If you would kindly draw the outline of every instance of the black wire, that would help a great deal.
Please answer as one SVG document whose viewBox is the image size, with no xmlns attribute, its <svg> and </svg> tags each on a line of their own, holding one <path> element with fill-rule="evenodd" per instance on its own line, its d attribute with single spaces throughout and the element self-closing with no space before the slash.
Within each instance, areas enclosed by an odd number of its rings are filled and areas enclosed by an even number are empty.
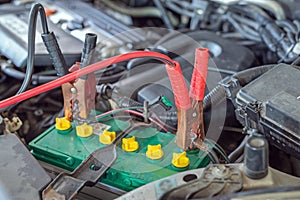
<svg viewBox="0 0 300 200">
<path fill-rule="evenodd" d="M 280 27 L 285 28 L 292 32 L 293 33 L 297 33 L 297 26 L 290 21 L 286 20 L 277 20 L 275 21 L 276 25 L 278 25 Z"/>
<path fill-rule="evenodd" d="M 153 0 L 153 1 L 155 5 L 160 11 L 162 16 L 161 16 L 164 23 L 168 29 L 174 30 L 174 28 L 168 15 L 165 9 L 160 0 Z"/>
<path fill-rule="evenodd" d="M 297 43 L 296 39 L 296 35 L 293 33 L 289 31 L 286 33 L 288 39 L 292 44 L 296 44 Z"/>
<path fill-rule="evenodd" d="M 33 6 L 33 7 L 37 6 L 38 8 L 38 9 L 40 16 L 42 28 L 44 34 L 48 34 L 49 32 L 47 21 L 47 19 L 45 11 L 43 6 L 39 3 L 38 3 Z"/>
<path fill-rule="evenodd" d="M 39 11 L 41 19 L 42 24 L 42 28 L 44 33 L 49 33 L 46 16 L 45 11 L 42 5 L 38 3 L 37 3 L 35 4 L 34 4 L 30 11 L 28 25 L 29 23 L 28 30 L 28 46 L 27 50 L 28 54 L 27 59 L 27 64 L 25 76 L 22 84 L 16 94 L 19 94 L 25 91 L 29 86 L 30 85 L 33 72 L 34 64 L 35 44 L 35 35 L 36 31 L 37 15 Z M 10 109 L 17 104 L 1 109 L 0 110 L 2 112 L 8 109 Z"/>
<path fill-rule="evenodd" d="M 176 5 L 172 2 L 167 1 L 166 3 L 165 3 L 167 7 L 171 10 L 172 10 L 177 13 L 183 15 L 185 15 L 189 17 L 193 17 L 194 16 L 194 12 L 193 11 L 189 11 L 185 9 L 181 8 L 180 7 Z"/>
<path fill-rule="evenodd" d="M 231 14 L 229 12 L 226 16 L 226 17 L 228 21 L 240 34 L 246 38 L 247 38 L 251 40 L 258 41 L 258 42 L 261 41 L 259 37 L 256 36 L 246 32 L 236 20 L 232 18 Z"/>
<path fill-rule="evenodd" d="M 208 155 L 210 159 L 213 164 L 219 164 L 220 163 L 216 154 L 212 149 L 210 149 L 207 151 L 207 155 Z"/>
<path fill-rule="evenodd" d="M 12 77 L 16 79 L 23 80 L 25 77 L 25 73 L 18 70 L 14 68 L 13 67 L 13 66 L 8 63 L 2 63 L 1 66 L 1 70 L 7 75 Z M 57 76 L 49 76 L 34 74 L 32 74 L 31 80 L 32 78 L 32 83 L 37 84 L 46 83 L 54 80 L 57 79 Z"/>
<path fill-rule="evenodd" d="M 160 117 L 156 117 L 152 116 L 153 119 L 157 121 L 165 127 L 168 131 L 172 133 L 176 133 L 176 131 L 177 129 L 169 125 L 160 119 L 158 118 Z"/>
<path fill-rule="evenodd" d="M 21 84 L 16 84 L 12 86 L 7 89 L 5 87 L 5 90 L 1 93 L 0 97 L 1 101 L 3 99 L 5 99 L 11 96 L 17 92 L 19 87 L 20 87 Z"/>
<path fill-rule="evenodd" d="M 239 157 L 239 155 L 240 157 L 242 153 L 243 154 L 246 143 L 249 137 L 247 136 L 244 137 L 244 138 L 237 148 L 235 148 L 235 150 L 230 153 L 229 156 L 228 156 L 231 162 L 235 162 Z"/>
<path fill-rule="evenodd" d="M 98 84 L 112 83 L 117 81 L 124 76 L 125 76 L 127 72 L 125 71 L 120 71 L 122 72 L 115 73 L 111 75 L 102 75 L 102 74 L 100 75 L 96 74 L 96 80 Z"/>
<path fill-rule="evenodd" d="M 300 22 L 297 20 L 293 20 L 293 24 L 295 24 L 297 30 L 296 37 L 296 41 L 300 40 L 299 39 L 300 29 Z"/>
<path fill-rule="evenodd" d="M 170 2 L 171 2 L 178 5 L 179 6 L 184 9 L 186 9 L 192 11 L 195 9 L 195 6 L 193 5 L 194 4 L 187 1 L 170 0 Z"/>
<path fill-rule="evenodd" d="M 225 162 L 230 163 L 230 161 L 227 155 L 227 154 L 223 148 L 224 147 L 221 147 L 218 143 L 213 140 L 206 138 L 204 139 L 206 140 L 213 145 L 214 145 L 213 148 L 218 151 L 221 156 L 222 156 L 225 161 Z"/>
<path fill-rule="evenodd" d="M 255 29 L 256 30 L 260 27 L 260 26 L 261 25 L 256 22 L 247 18 L 243 17 L 243 16 L 232 13 L 231 15 L 233 19 L 234 19 L 245 25 L 249 26 Z"/>
<path fill-rule="evenodd" d="M 31 81 L 32 76 L 33 72 L 34 64 L 35 44 L 35 36 L 36 30 L 37 16 L 39 12 L 40 16 L 40 17 L 42 25 L 43 33 L 49 33 L 46 15 L 43 6 L 39 3 L 37 3 L 32 6 L 29 16 L 29 18 L 28 25 L 29 23 L 28 32 L 28 51 L 27 64 L 25 76 L 23 83 L 17 94 L 19 94 L 25 91 L 28 87 Z"/>
<path fill-rule="evenodd" d="M 237 158 L 234 163 L 242 163 L 244 160 L 244 154 L 241 154 L 240 157 Z"/>
<path fill-rule="evenodd" d="M 252 19 L 256 22 L 260 24 L 264 24 L 268 23 L 271 19 L 271 18 L 265 11 L 258 7 L 253 5 L 242 6 L 240 5 L 233 5 L 229 7 L 229 10 L 234 13 L 238 13 L 238 15 L 242 15 L 247 16 L 247 17 Z"/>
<path fill-rule="evenodd" d="M 292 65 L 299 66 L 300 66 L 300 57 L 299 57 L 293 61 L 292 64 Z"/>
</svg>

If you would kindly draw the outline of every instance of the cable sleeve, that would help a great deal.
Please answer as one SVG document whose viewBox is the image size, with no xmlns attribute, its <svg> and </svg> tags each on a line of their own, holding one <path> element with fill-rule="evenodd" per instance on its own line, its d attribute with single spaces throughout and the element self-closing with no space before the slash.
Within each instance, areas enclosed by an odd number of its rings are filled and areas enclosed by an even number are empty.
<svg viewBox="0 0 300 200">
<path fill-rule="evenodd" d="M 182 110 L 186 110 L 190 108 L 191 106 L 190 99 L 188 93 L 188 91 L 185 80 L 184 81 L 184 76 L 182 75 L 182 71 L 178 62 L 175 62 L 175 66 L 173 67 L 167 64 L 166 67 L 167 72 L 170 80 L 174 95 L 175 99 L 175 103 L 177 108 Z"/>
<path fill-rule="evenodd" d="M 42 34 L 42 38 L 47 49 L 50 55 L 50 59 L 51 59 L 58 76 L 61 77 L 67 74 L 68 74 L 68 69 L 65 60 L 57 42 L 55 34 L 52 32 L 50 33 Z"/>
<path fill-rule="evenodd" d="M 94 53 L 94 50 L 96 46 L 97 40 L 97 35 L 93 33 L 87 33 L 85 36 L 85 40 L 83 50 L 82 49 L 81 63 L 80 68 L 83 68 L 91 64 L 92 57 Z M 88 75 L 87 75 L 80 77 L 85 80 L 87 80 L 88 79 Z"/>
<path fill-rule="evenodd" d="M 194 68 L 190 86 L 190 96 L 192 99 L 199 100 L 203 100 L 204 98 L 206 84 L 206 80 L 208 68 L 209 52 L 210 51 L 206 48 L 197 48 L 195 52 L 195 57 Z"/>
</svg>

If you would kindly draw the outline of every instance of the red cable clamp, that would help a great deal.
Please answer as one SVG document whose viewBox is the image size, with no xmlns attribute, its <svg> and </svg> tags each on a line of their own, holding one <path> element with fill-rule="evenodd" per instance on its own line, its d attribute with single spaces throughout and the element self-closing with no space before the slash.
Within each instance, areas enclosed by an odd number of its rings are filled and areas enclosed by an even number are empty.
<svg viewBox="0 0 300 200">
<path fill-rule="evenodd" d="M 174 61 L 175 66 L 171 66 L 168 64 L 166 64 L 166 70 L 168 74 L 174 94 L 175 102 L 177 109 L 182 110 L 188 110 L 191 106 L 190 99 L 188 93 L 188 91 L 184 77 L 179 63 Z"/>
<path fill-rule="evenodd" d="M 209 56 L 209 50 L 206 48 L 197 48 L 195 52 L 195 57 L 194 68 L 190 86 L 190 97 L 195 100 L 201 100 L 201 102 L 204 98 L 206 82 L 207 72 Z"/>
</svg>

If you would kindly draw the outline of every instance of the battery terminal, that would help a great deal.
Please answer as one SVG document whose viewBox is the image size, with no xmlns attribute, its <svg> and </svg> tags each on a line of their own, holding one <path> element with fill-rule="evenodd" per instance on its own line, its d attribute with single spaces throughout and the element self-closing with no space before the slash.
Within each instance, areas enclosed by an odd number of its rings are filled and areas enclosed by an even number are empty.
<svg viewBox="0 0 300 200">
<path fill-rule="evenodd" d="M 161 146 L 161 144 L 156 144 L 158 145 L 148 145 L 148 148 L 146 152 L 146 156 L 150 159 L 153 160 L 157 160 L 162 158 L 163 156 L 163 152 Z"/>
<path fill-rule="evenodd" d="M 116 138 L 116 132 L 115 132 L 104 130 L 102 134 L 99 135 L 99 139 L 100 143 L 105 144 L 111 144 Z"/>
<path fill-rule="evenodd" d="M 139 145 L 137 141 L 135 140 L 135 136 L 133 136 L 129 138 L 123 138 L 122 141 L 122 149 L 127 152 L 132 152 L 136 151 L 139 147 Z"/>
</svg>

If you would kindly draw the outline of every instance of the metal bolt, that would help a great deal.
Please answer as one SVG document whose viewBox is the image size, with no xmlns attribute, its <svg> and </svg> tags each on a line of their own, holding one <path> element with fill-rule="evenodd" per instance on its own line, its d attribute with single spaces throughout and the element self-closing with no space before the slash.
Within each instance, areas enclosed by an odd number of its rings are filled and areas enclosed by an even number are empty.
<svg viewBox="0 0 300 200">
<path fill-rule="evenodd" d="M 44 113 L 45 112 L 41 109 L 37 109 L 39 110 L 35 110 L 34 113 L 35 116 L 42 116 Z"/>
<path fill-rule="evenodd" d="M 215 166 L 212 171 L 212 172 L 215 177 L 228 177 L 230 174 L 230 172 L 228 168 L 224 165 L 220 164 L 220 165 Z"/>
<path fill-rule="evenodd" d="M 226 171 L 226 167 L 223 165 L 218 165 L 217 168 L 217 170 L 220 174 L 225 172 Z"/>
<path fill-rule="evenodd" d="M 76 94 L 77 93 L 77 89 L 73 87 L 69 90 L 71 90 L 71 93 Z"/>
<path fill-rule="evenodd" d="M 197 9 L 197 13 L 198 15 L 202 15 L 203 14 L 203 10 L 201 9 Z"/>
<path fill-rule="evenodd" d="M 197 115 L 197 113 L 195 111 L 192 115 L 193 118 L 194 116 L 194 119 Z"/>
</svg>

